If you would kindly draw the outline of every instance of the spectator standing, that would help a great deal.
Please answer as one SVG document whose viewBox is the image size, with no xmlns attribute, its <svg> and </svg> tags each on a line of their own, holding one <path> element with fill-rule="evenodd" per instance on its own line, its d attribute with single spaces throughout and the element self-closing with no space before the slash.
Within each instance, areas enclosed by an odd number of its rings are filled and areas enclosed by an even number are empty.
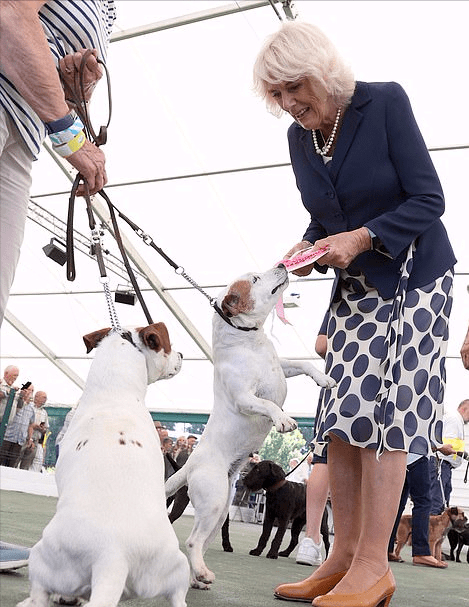
<svg viewBox="0 0 469 607">
<path fill-rule="evenodd" d="M 0 421 L 2 421 L 11 388 L 12 389 L 18 390 L 18 387 L 14 385 L 14 383 L 18 377 L 19 373 L 19 368 L 14 365 L 10 365 L 5 368 L 3 377 L 0 383 Z M 10 419 L 14 418 L 16 410 L 18 395 L 16 395 L 10 414 Z"/>
<path fill-rule="evenodd" d="M 297 458 L 292 458 L 289 463 L 290 469 L 287 475 L 288 480 L 292 482 L 302 483 L 306 484 L 309 476 L 309 466 L 306 460 L 300 463 L 300 460 Z"/>
<path fill-rule="evenodd" d="M 102 70 L 96 59 L 105 60 L 108 42 L 115 15 L 114 0 L 69 0 L 65 2 L 54 0 L 31 0 L 18 2 L 0 1 L 0 181 L 2 185 L 0 193 L 0 326 L 2 322 L 22 245 L 30 191 L 32 163 L 38 156 L 43 140 L 48 133 L 54 149 L 82 174 L 92 195 L 106 184 L 105 156 L 99 148 L 85 138 L 81 122 L 70 109 L 59 74 L 58 67 L 66 86 L 85 102 L 89 100 L 95 85 L 102 75 Z M 83 54 L 86 49 L 92 50 L 83 69 L 84 99 L 80 87 L 75 88 Z M 83 195 L 83 184 L 77 193 Z"/>
<path fill-rule="evenodd" d="M 167 500 L 167 507 L 173 502 L 173 505 L 169 514 L 169 519 L 171 524 L 181 516 L 186 508 L 190 501 L 188 494 L 188 489 L 187 485 L 184 485 L 172 496 Z M 175 459 L 177 469 L 181 468 L 187 461 L 195 446 L 197 441 L 197 437 L 193 435 L 189 435 L 186 440 L 186 448 L 181 451 Z"/>
<path fill-rule="evenodd" d="M 195 447 L 197 442 L 197 437 L 193 435 L 189 435 L 186 440 L 186 449 L 182 450 L 177 456 L 176 461 L 179 467 L 185 464 L 185 463 Z"/>
<path fill-rule="evenodd" d="M 443 437 L 444 447 L 450 446 L 454 447 L 450 454 L 444 454 L 438 457 L 432 456 L 430 460 L 431 494 L 432 501 L 431 510 L 431 514 L 440 514 L 446 507 L 450 505 L 450 498 L 452 490 L 452 471 L 461 465 L 463 458 L 456 453 L 460 452 L 464 452 L 465 426 L 469 421 L 469 399 L 465 399 L 459 405 L 456 411 L 445 415 L 443 421 Z"/>
<path fill-rule="evenodd" d="M 18 407 L 14 418 L 8 424 L 5 431 L 4 441 L 0 449 L 0 465 L 11 467 L 16 467 L 21 452 L 21 449 L 24 444 L 28 445 L 32 445 L 33 440 L 32 438 L 35 415 L 34 407 L 31 400 L 34 388 L 31 384 L 24 392 L 22 406 Z"/>
<path fill-rule="evenodd" d="M 30 470 L 37 451 L 39 447 L 39 457 L 43 452 L 42 443 L 45 435 L 49 428 L 48 412 L 44 409 L 47 399 L 47 394 L 43 391 L 37 391 L 34 396 L 33 400 L 35 417 L 33 425 L 32 441 L 28 441 L 24 444 L 20 454 L 19 467 L 25 470 Z M 41 457 L 38 458 L 43 462 Z"/>
<path fill-rule="evenodd" d="M 177 439 L 176 443 L 173 448 L 172 455 L 176 462 L 178 457 L 182 452 L 187 450 L 187 443 L 186 438 L 185 436 L 181 436 Z"/>
</svg>

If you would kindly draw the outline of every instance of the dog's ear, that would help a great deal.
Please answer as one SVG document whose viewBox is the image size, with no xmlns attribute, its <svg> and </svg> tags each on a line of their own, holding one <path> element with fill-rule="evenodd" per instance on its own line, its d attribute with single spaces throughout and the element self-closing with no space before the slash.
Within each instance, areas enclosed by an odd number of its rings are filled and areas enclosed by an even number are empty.
<svg viewBox="0 0 469 607">
<path fill-rule="evenodd" d="M 111 328 L 106 328 L 91 333 L 84 336 L 83 335 L 83 339 L 87 349 L 87 353 L 91 352 L 92 349 L 96 347 L 101 340 L 111 331 Z"/>
<path fill-rule="evenodd" d="M 139 334 L 144 344 L 150 349 L 158 351 L 162 348 L 167 355 L 171 352 L 171 347 L 168 330 L 165 324 L 161 322 L 155 323 L 143 328 L 137 328 L 136 330 Z"/>
<path fill-rule="evenodd" d="M 221 308 L 225 315 L 229 317 L 236 316 L 241 313 L 250 311 L 253 306 L 253 302 L 250 296 L 251 286 L 250 282 L 246 280 L 240 280 L 231 285 L 221 304 Z"/>
</svg>

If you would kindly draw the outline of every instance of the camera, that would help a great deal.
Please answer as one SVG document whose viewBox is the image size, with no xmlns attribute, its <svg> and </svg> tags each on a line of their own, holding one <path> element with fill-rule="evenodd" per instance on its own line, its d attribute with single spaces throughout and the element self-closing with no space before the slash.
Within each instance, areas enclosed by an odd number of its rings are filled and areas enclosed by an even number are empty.
<svg viewBox="0 0 469 607">
<path fill-rule="evenodd" d="M 31 381 L 28 381 L 22 385 L 21 390 L 24 390 L 30 387 L 31 385 Z"/>
</svg>

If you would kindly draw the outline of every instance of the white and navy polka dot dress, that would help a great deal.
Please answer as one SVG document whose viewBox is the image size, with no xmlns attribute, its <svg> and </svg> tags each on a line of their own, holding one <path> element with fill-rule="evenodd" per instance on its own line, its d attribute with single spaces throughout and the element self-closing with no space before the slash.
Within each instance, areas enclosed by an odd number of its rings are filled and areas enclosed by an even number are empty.
<svg viewBox="0 0 469 607">
<path fill-rule="evenodd" d="M 401 290 L 394 300 L 383 300 L 375 289 L 367 285 L 363 275 L 353 276 L 346 271 L 341 271 L 341 297 L 331 305 L 327 331 L 328 343 L 325 371 L 337 381 L 337 387 L 321 390 L 316 427 L 315 453 L 322 454 L 331 432 L 352 445 L 377 450 L 377 456 L 385 450 L 400 450 L 426 455 L 431 453 L 431 445 L 441 445 L 443 404 L 445 381 L 445 359 L 448 336 L 448 320 L 451 309 L 453 273 L 450 269 L 444 276 L 421 288 L 406 292 L 407 274 L 401 280 Z"/>
</svg>

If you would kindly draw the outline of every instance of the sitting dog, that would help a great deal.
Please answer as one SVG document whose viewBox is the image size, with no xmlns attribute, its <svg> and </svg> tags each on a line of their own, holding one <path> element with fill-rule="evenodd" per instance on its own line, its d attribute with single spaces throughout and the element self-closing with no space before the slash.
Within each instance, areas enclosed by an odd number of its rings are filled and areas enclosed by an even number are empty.
<svg viewBox="0 0 469 607">
<path fill-rule="evenodd" d="M 461 562 L 460 557 L 461 551 L 464 545 L 469 546 L 469 524 L 467 523 L 467 519 L 465 516 L 465 521 L 457 521 L 452 528 L 449 529 L 448 534 L 448 539 L 450 546 L 450 560 L 452 561 Z M 467 561 L 469 565 L 469 547 L 466 556 Z M 456 552 L 456 559 L 455 556 L 455 550 Z"/>
<path fill-rule="evenodd" d="M 20 603 L 20 607 L 48 607 L 50 594 L 89 599 L 88 607 L 115 607 L 121 598 L 166 596 L 174 607 L 186 607 L 185 597 L 189 586 L 190 569 L 167 515 L 164 487 L 164 467 L 159 438 L 144 400 L 148 384 L 176 375 L 181 367 L 182 356 L 171 349 L 167 328 L 162 322 L 147 327 L 120 333 L 106 329 L 84 336 L 88 352 L 98 345 L 79 405 L 61 444 L 56 474 L 59 499 L 55 515 L 44 530 L 41 540 L 32 548 L 29 559 L 30 597 Z"/>
<path fill-rule="evenodd" d="M 270 460 L 265 460 L 256 464 L 243 480 L 246 487 L 253 491 L 266 490 L 266 506 L 262 533 L 256 547 L 248 553 L 258 557 L 263 551 L 269 539 L 275 520 L 278 520 L 278 528 L 266 557 L 277 560 L 278 556 L 288 557 L 298 543 L 299 536 L 306 522 L 306 484 L 288 481 L 282 467 Z M 327 555 L 329 550 L 329 535 L 327 523 L 327 510 L 324 510 L 321 527 L 321 531 Z M 287 526 L 291 520 L 291 539 L 287 548 L 281 552 L 279 551 Z"/>
<path fill-rule="evenodd" d="M 459 507 L 447 507 L 441 515 L 431 515 L 429 525 L 429 541 L 431 556 L 435 557 L 438 561 L 442 561 L 441 545 L 449 530 L 458 520 L 464 520 L 464 513 Z M 394 553 L 399 560 L 402 547 L 406 544 L 411 545 L 412 523 L 412 515 L 402 515 L 399 524 L 396 535 L 396 545 Z"/>
<path fill-rule="evenodd" d="M 287 393 L 285 378 L 303 374 L 310 376 L 321 386 L 331 387 L 336 383 L 308 362 L 297 362 L 279 359 L 273 345 L 263 330 L 263 324 L 288 283 L 288 274 L 285 266 L 281 265 L 262 274 L 245 274 L 220 293 L 215 306 L 213 321 L 214 401 L 213 410 L 198 445 L 184 466 L 166 481 L 166 496 L 173 494 L 186 483 L 195 513 L 193 530 L 186 542 L 192 574 L 192 587 L 208 588 L 215 578 L 214 573 L 207 568 L 203 556 L 208 546 L 220 529 L 229 511 L 231 488 L 236 475 L 248 460 L 249 455 L 261 447 L 273 424 L 279 432 L 293 431 L 298 424 L 281 410 Z"/>
</svg>

